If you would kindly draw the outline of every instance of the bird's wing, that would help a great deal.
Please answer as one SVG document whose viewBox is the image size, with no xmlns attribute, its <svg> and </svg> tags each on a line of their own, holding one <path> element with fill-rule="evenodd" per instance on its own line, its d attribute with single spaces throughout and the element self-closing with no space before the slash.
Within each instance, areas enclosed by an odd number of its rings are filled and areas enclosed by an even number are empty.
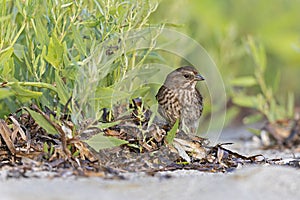
<svg viewBox="0 0 300 200">
<path fill-rule="evenodd" d="M 180 116 L 181 112 L 181 106 L 178 100 L 178 95 L 170 89 L 167 87 L 166 87 L 163 85 L 159 90 L 156 96 L 157 101 L 158 99 L 159 106 L 158 111 L 169 123 L 170 121 L 170 125 L 173 125 Z"/>
<path fill-rule="evenodd" d="M 196 92 L 197 98 L 194 99 L 197 99 L 197 102 L 196 102 L 199 106 L 200 111 L 200 115 L 199 116 L 202 114 L 203 108 L 203 98 L 198 89 L 196 87 Z"/>
</svg>

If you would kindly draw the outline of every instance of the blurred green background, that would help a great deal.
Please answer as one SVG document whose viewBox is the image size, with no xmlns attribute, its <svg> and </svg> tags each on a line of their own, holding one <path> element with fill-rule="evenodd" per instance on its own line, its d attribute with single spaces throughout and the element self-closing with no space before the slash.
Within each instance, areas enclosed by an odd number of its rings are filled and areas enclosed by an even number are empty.
<svg viewBox="0 0 300 200">
<path fill-rule="evenodd" d="M 255 0 L 251 1 L 245 0 L 190 0 L 184 1 L 166 0 L 162 0 L 157 10 L 151 18 L 151 23 L 165 23 L 180 31 L 185 33 L 200 43 L 208 52 L 216 63 L 223 77 L 229 100 L 238 92 L 238 89 L 230 84 L 232 80 L 238 77 L 252 75 L 254 74 L 254 62 L 249 50 L 247 42 L 248 37 L 254 38 L 255 42 L 264 47 L 266 59 L 266 70 L 264 74 L 265 82 L 274 92 L 273 96 L 279 99 L 285 98 L 290 91 L 295 94 L 296 106 L 300 103 L 300 83 L 299 79 L 300 71 L 300 14 L 299 10 L 300 6 L 300 1 L 296 0 L 263 0 L 265 1 Z M 258 87 L 253 87 L 247 90 L 247 94 L 252 94 L 260 91 Z"/>
</svg>

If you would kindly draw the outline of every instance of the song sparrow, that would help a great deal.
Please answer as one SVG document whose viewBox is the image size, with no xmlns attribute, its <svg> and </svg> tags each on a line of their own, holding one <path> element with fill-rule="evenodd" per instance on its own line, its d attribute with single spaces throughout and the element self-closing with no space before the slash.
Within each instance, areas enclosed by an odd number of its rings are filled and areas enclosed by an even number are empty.
<svg viewBox="0 0 300 200">
<path fill-rule="evenodd" d="M 175 124 L 176 120 L 179 119 L 179 129 L 184 131 L 186 134 L 190 133 L 195 134 L 197 130 L 200 116 L 201 116 L 203 108 L 202 96 L 195 86 L 196 86 L 197 81 L 205 80 L 197 71 L 194 67 L 190 66 L 185 66 L 177 69 L 171 72 L 167 77 L 164 83 L 159 90 L 156 96 L 159 105 L 158 107 L 158 111 L 162 117 L 166 119 L 168 123 L 171 127 Z"/>
</svg>

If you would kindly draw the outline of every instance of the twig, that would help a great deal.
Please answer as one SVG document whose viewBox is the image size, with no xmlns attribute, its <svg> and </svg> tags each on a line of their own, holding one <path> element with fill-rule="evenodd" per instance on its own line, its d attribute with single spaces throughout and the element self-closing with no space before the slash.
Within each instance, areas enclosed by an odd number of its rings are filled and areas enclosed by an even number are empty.
<svg viewBox="0 0 300 200">
<path fill-rule="evenodd" d="M 225 151 L 226 151 L 232 155 L 237 156 L 235 157 L 240 158 L 245 160 L 249 160 L 253 162 L 258 157 L 262 157 L 264 158 L 265 157 L 261 154 L 259 154 L 251 156 L 245 156 L 238 153 L 230 150 L 223 147 L 224 145 L 233 144 L 231 143 L 220 143 L 222 144 L 218 144 L 214 147 L 212 148 L 219 148 Z"/>
</svg>

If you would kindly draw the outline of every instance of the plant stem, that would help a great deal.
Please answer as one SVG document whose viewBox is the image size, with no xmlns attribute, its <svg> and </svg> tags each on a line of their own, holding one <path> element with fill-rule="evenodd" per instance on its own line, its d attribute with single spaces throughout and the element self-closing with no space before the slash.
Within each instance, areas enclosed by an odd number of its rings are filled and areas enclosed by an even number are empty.
<svg viewBox="0 0 300 200">
<path fill-rule="evenodd" d="M 7 82 L 6 84 L 2 84 L 2 85 L 7 86 L 11 86 L 15 84 L 17 84 L 21 86 L 29 86 L 41 88 L 45 88 L 55 91 L 53 92 L 57 92 L 57 91 L 56 87 L 51 84 L 46 83 L 42 82 Z"/>
</svg>

